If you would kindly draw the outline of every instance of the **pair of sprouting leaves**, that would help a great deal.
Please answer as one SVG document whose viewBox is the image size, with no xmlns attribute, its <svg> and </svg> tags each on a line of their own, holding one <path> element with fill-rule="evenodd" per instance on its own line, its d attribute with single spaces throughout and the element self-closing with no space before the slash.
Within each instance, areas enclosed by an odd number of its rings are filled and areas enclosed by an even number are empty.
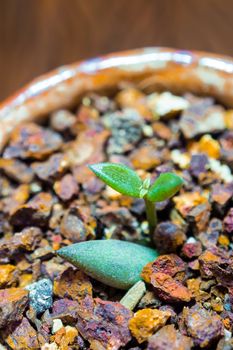
<svg viewBox="0 0 233 350">
<path fill-rule="evenodd" d="M 89 166 L 92 171 L 104 182 L 115 190 L 124 195 L 139 198 L 143 198 L 151 202 L 158 202 L 163 201 L 171 197 L 179 190 L 183 183 L 182 178 L 173 173 L 169 172 L 161 174 L 155 181 L 151 186 L 150 178 L 146 178 L 143 182 L 142 180 L 135 171 L 123 164 L 113 163 L 100 163 L 98 164 L 94 164 Z"/>
</svg>

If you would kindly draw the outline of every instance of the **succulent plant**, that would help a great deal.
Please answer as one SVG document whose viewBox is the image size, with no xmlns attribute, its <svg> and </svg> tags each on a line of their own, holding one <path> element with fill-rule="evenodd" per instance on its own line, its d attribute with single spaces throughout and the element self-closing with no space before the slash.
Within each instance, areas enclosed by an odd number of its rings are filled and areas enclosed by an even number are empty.
<svg viewBox="0 0 233 350">
<path fill-rule="evenodd" d="M 149 177 L 143 181 L 134 170 L 123 164 L 117 163 L 109 163 L 101 163 L 90 165 L 89 167 L 95 174 L 100 179 L 115 190 L 124 195 L 139 198 L 143 198 L 145 202 L 146 212 L 151 237 L 157 224 L 157 216 L 155 206 L 155 202 L 163 201 L 173 196 L 181 187 L 183 183 L 183 179 L 179 176 L 171 172 L 163 173 L 157 178 L 152 185 Z"/>
<path fill-rule="evenodd" d="M 157 251 L 151 248 L 137 244 L 119 240 L 108 239 L 110 240 L 96 240 L 78 243 L 62 248 L 56 252 L 57 254 L 82 270 L 88 275 L 105 284 L 120 289 L 128 289 L 140 280 L 140 275 L 143 268 L 146 264 L 156 259 L 158 255 Z"/>
</svg>

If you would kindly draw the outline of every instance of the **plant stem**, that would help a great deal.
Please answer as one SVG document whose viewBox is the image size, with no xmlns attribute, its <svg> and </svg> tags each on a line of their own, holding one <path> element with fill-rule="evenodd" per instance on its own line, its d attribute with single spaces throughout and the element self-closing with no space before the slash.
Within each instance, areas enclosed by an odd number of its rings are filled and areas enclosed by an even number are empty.
<svg viewBox="0 0 233 350">
<path fill-rule="evenodd" d="M 147 220 L 149 225 L 149 231 L 151 240 L 153 241 L 153 237 L 154 231 L 157 225 L 157 215 L 155 205 L 156 204 L 144 198 L 145 203 L 146 211 Z"/>
</svg>

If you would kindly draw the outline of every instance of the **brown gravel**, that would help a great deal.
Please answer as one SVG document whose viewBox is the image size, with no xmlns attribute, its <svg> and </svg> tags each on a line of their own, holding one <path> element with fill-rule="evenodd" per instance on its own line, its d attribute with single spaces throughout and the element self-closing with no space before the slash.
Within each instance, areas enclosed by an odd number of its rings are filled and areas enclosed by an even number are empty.
<svg viewBox="0 0 233 350">
<path fill-rule="evenodd" d="M 52 112 L 43 124 L 26 123 L 16 128 L 0 157 L 0 343 L 8 349 L 79 350 L 170 350 L 209 349 L 225 350 L 232 349 L 233 308 L 233 112 L 208 97 L 198 97 L 188 94 L 179 98 L 180 108 L 176 107 L 177 97 L 168 93 L 153 93 L 148 95 L 132 86 L 122 88 L 110 97 L 90 93 L 72 110 L 60 110 Z M 183 177 L 185 183 L 180 192 L 171 199 L 157 204 L 158 224 L 153 237 L 154 244 L 161 255 L 143 268 L 142 277 L 146 284 L 146 292 L 132 312 L 119 303 L 124 293 L 99 283 L 56 255 L 56 250 L 64 246 L 89 240 L 111 238 L 150 244 L 144 204 L 141 199 L 128 198 L 108 188 L 88 169 L 87 165 L 104 161 L 119 162 L 134 168 L 144 180 L 150 175 L 153 181 L 161 172 L 172 171 Z M 41 279 L 51 287 L 46 290 L 40 289 Z M 32 288 L 29 293 L 25 288 Z"/>
</svg>

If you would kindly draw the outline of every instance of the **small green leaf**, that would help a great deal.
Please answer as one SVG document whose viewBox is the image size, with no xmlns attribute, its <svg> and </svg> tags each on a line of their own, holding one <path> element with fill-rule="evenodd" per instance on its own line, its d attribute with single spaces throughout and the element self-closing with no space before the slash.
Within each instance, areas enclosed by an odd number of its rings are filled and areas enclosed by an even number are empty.
<svg viewBox="0 0 233 350">
<path fill-rule="evenodd" d="M 96 175 L 98 177 L 104 182 L 115 190 L 125 195 L 126 195 L 138 198 L 140 197 L 140 190 L 142 185 L 142 181 L 135 171 L 126 166 L 122 164 L 116 163 L 98 163 L 100 164 L 95 164 L 88 166 Z"/>
<path fill-rule="evenodd" d="M 156 259 L 158 253 L 153 249 L 137 244 L 124 241 L 109 239 L 111 240 L 96 240 L 78 243 L 63 248 L 57 251 L 57 254 L 82 270 L 88 275 L 105 284 L 120 289 L 128 289 L 140 280 L 140 275 L 143 267 L 148 263 Z"/>
<path fill-rule="evenodd" d="M 171 197 L 180 189 L 183 184 L 183 179 L 177 175 L 173 173 L 162 173 L 150 188 L 148 191 L 146 198 L 150 201 L 153 202 L 158 202 L 163 201 Z"/>
</svg>

